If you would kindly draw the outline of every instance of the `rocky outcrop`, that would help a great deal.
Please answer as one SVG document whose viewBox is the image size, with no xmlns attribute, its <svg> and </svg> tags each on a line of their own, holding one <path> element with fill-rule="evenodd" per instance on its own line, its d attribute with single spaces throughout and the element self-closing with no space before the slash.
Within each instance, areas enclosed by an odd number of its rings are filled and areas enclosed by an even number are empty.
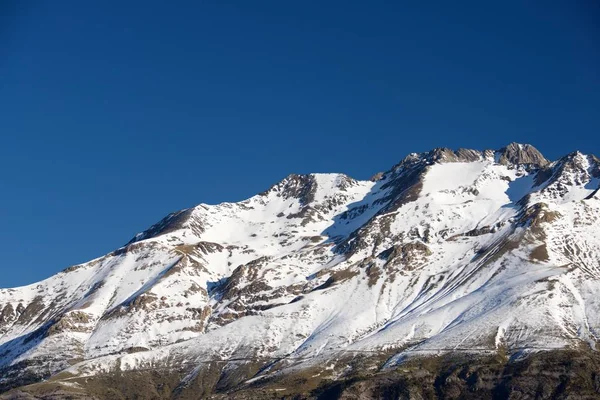
<svg viewBox="0 0 600 400">
<path fill-rule="evenodd" d="M 182 228 L 185 224 L 189 222 L 193 212 L 193 208 L 171 213 L 166 217 L 143 232 L 138 234 L 127 243 L 128 245 L 143 240 L 170 233 Z M 201 225 L 197 225 L 193 227 L 197 233 L 201 233 L 203 229 Z"/>
<path fill-rule="evenodd" d="M 524 164 L 536 167 L 543 167 L 549 163 L 539 151 L 534 147 L 528 144 L 512 143 L 498 151 L 499 159 L 498 163 L 505 165 L 513 165 Z"/>
</svg>

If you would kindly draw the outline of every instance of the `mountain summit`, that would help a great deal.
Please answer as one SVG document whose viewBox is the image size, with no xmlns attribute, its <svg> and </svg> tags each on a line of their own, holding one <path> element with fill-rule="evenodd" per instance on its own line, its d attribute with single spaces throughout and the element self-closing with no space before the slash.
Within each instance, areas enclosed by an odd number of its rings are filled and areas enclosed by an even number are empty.
<svg viewBox="0 0 600 400">
<path fill-rule="evenodd" d="M 594 156 L 574 152 L 552 163 L 531 145 L 512 143 L 499 150 L 440 149 L 410 154 L 389 170 L 365 182 L 340 174 L 291 175 L 255 197 L 237 203 L 205 204 L 171 214 L 108 255 L 67 269 L 49 279 L 24 287 L 0 290 L 0 391 L 20 387 L 7 394 L 11 398 L 57 398 L 112 398 L 121 397 L 164 398 L 299 396 L 318 397 L 355 390 L 384 398 L 381 379 L 401 398 L 392 383 L 402 379 L 408 397 L 429 396 L 425 388 L 429 378 L 433 393 L 442 397 L 455 389 L 484 397 L 528 389 L 529 380 L 510 386 L 525 371 L 536 376 L 534 365 L 563 365 L 557 375 L 592 370 L 581 357 L 594 357 L 600 335 L 600 161 Z M 584 394 L 594 394 L 596 378 L 588 374 L 583 381 L 568 381 Z M 568 354 L 570 366 L 547 361 L 549 356 L 561 360 Z"/>
</svg>

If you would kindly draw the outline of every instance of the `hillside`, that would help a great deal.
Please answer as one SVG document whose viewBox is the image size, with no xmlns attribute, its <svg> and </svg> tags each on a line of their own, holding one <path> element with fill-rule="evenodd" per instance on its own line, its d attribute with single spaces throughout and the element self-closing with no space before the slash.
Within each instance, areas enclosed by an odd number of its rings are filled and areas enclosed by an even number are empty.
<svg viewBox="0 0 600 400">
<path fill-rule="evenodd" d="M 341 174 L 290 175 L 264 192 L 239 203 L 203 204 L 171 214 L 108 255 L 67 269 L 49 279 L 24 287 L 0 290 L 0 392 L 19 387 L 6 396 L 70 396 L 110 398 L 136 388 L 150 398 L 225 396 L 247 398 L 294 396 L 340 396 L 373 390 L 373 382 L 405 380 L 404 388 L 419 387 L 424 379 L 414 368 L 429 372 L 436 395 L 449 398 L 438 378 L 458 375 L 460 365 L 491 375 L 487 390 L 512 390 L 511 384 L 499 388 L 512 367 L 521 372 L 509 376 L 535 377 L 547 364 L 559 369 L 557 377 L 598 369 L 597 347 L 600 335 L 600 159 L 576 152 L 549 162 L 532 146 L 513 143 L 499 150 L 435 149 L 426 153 L 412 153 L 387 171 L 366 182 Z M 580 390 L 600 391 L 600 378 L 587 374 L 578 385 Z"/>
</svg>

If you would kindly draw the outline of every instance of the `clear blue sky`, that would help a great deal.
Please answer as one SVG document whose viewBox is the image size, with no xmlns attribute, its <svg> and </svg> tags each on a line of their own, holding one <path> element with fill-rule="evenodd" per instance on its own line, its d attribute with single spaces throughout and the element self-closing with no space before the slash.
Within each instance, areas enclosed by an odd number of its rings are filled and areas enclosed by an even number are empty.
<svg viewBox="0 0 600 400">
<path fill-rule="evenodd" d="M 408 153 L 439 147 L 498 148 L 512 141 L 532 143 L 551 159 L 575 149 L 600 155 L 600 4 L 595 0 L 471 2 L 187 1 L 5 1 L 0 2 L 0 163 L 1 263 L 0 288 L 26 284 L 113 250 L 169 212 L 201 203 L 241 200 L 263 190 L 290 173 L 341 172 L 363 179 L 394 164 Z"/>
</svg>

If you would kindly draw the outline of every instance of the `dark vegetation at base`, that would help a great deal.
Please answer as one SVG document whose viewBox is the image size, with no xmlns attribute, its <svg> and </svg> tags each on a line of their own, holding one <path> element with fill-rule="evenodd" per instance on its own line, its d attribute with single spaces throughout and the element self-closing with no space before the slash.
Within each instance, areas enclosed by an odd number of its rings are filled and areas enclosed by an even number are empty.
<svg viewBox="0 0 600 400">
<path fill-rule="evenodd" d="M 186 384 L 181 384 L 186 371 L 164 370 L 121 372 L 71 380 L 80 384 L 82 389 L 59 385 L 51 380 L 28 386 L 5 394 L 2 399 L 187 399 L 340 399 L 577 399 L 600 399 L 600 354 L 588 351 L 559 351 L 538 353 L 518 361 L 509 361 L 501 355 L 481 357 L 465 355 L 450 355 L 409 360 L 396 368 L 383 370 L 369 368 L 382 365 L 386 357 L 371 356 L 357 357 L 342 362 L 338 360 L 337 365 L 352 365 L 352 371 L 332 380 L 331 375 L 323 374 L 324 365 L 303 369 L 290 374 L 283 374 L 249 384 L 243 383 L 260 369 L 262 363 L 220 363 L 206 364 L 198 374 Z"/>
<path fill-rule="evenodd" d="M 595 354 L 590 356 L 568 352 L 540 353 L 522 361 L 506 363 L 497 358 L 479 359 L 470 360 L 463 357 L 445 357 L 411 362 L 395 370 L 362 379 L 352 378 L 322 386 L 310 394 L 317 399 L 495 399 L 600 399 L 600 358 Z"/>
</svg>

